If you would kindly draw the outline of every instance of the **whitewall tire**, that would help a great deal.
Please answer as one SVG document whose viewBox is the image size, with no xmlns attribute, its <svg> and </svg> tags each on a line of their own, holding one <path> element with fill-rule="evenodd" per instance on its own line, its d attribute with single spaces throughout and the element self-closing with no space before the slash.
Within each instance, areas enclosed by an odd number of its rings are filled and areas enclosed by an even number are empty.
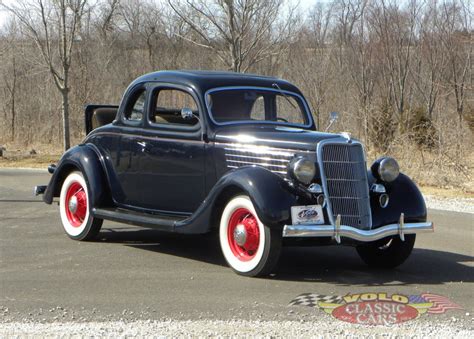
<svg viewBox="0 0 474 339">
<path fill-rule="evenodd" d="M 90 209 L 90 196 L 86 181 L 80 172 L 75 171 L 70 173 L 65 179 L 61 188 L 59 205 L 60 207 L 60 215 L 65 233 L 71 238 L 77 240 L 90 240 L 94 238 L 100 230 L 103 221 L 92 216 Z"/>
<path fill-rule="evenodd" d="M 254 207 L 249 197 L 245 195 L 239 195 L 229 200 L 222 213 L 219 230 L 219 238 L 222 251 L 227 262 L 232 269 L 239 274 L 249 276 L 256 276 L 269 274 L 276 264 L 280 255 L 281 247 L 281 228 L 271 229 L 263 224 L 258 217 Z"/>
</svg>

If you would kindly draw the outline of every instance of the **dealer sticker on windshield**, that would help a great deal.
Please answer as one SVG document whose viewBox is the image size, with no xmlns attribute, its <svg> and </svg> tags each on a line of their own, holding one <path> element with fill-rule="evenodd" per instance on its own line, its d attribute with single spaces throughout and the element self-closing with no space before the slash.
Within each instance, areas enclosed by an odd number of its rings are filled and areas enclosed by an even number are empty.
<svg viewBox="0 0 474 339">
<path fill-rule="evenodd" d="M 292 206 L 291 209 L 292 225 L 304 224 L 324 224 L 324 218 L 322 209 L 321 205 L 309 205 L 305 206 Z"/>
</svg>

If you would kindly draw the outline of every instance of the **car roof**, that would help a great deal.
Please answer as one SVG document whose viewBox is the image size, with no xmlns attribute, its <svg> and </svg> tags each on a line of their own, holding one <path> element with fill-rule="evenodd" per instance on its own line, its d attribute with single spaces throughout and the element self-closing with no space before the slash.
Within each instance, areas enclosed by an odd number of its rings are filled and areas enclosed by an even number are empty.
<svg viewBox="0 0 474 339">
<path fill-rule="evenodd" d="M 245 73 L 241 73 L 221 71 L 199 70 L 175 70 L 173 71 L 159 71 L 146 74 L 139 77 L 130 85 L 133 86 L 136 84 L 146 82 L 163 82 L 184 85 L 190 87 L 203 94 L 210 89 L 219 87 L 242 86 L 250 86 L 274 88 L 275 83 L 282 89 L 301 94 L 297 87 L 287 81 L 273 77 Z"/>
</svg>

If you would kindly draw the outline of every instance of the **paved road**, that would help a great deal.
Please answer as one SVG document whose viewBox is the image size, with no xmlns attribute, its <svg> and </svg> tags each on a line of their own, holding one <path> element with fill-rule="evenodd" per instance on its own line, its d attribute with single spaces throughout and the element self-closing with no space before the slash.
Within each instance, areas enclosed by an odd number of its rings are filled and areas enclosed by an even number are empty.
<svg viewBox="0 0 474 339">
<path fill-rule="evenodd" d="M 413 255 L 404 265 L 393 271 L 379 271 L 368 269 L 361 261 L 352 248 L 335 246 L 318 248 L 285 248 L 278 270 L 270 278 L 260 279 L 240 277 L 227 268 L 215 238 L 208 236 L 180 236 L 106 222 L 96 242 L 78 242 L 70 240 L 61 229 L 57 205 L 45 205 L 31 194 L 33 185 L 48 183 L 49 174 L 40 172 L 13 170 L 0 170 L 0 322 L 30 320 L 39 321 L 164 319 L 214 319 L 309 320 L 328 316 L 321 311 L 305 307 L 287 307 L 290 300 L 303 293 L 312 293 L 342 295 L 352 292 L 380 292 L 410 294 L 429 292 L 446 296 L 464 307 L 465 311 L 450 311 L 444 315 L 431 317 L 431 319 L 449 319 L 454 316 L 459 320 L 470 322 L 474 311 L 473 228 L 473 215 L 431 210 L 429 215 L 436 225 L 436 233 L 419 236 Z"/>
</svg>

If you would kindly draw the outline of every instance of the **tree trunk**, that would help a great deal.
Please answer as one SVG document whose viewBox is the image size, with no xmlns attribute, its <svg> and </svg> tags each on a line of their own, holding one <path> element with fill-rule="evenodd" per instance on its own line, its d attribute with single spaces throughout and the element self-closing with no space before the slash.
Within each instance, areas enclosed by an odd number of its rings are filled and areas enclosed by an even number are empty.
<svg viewBox="0 0 474 339">
<path fill-rule="evenodd" d="M 14 56 L 12 60 L 13 72 L 13 78 L 11 88 L 7 85 L 8 90 L 9 89 L 11 97 L 11 141 L 13 142 L 15 138 L 16 113 L 16 100 L 17 78 L 17 72 L 15 59 Z"/>
<path fill-rule="evenodd" d="M 11 141 L 13 142 L 15 138 L 15 124 L 16 116 L 15 99 L 15 95 L 13 92 L 12 97 L 11 116 L 12 116 L 11 119 Z"/>
<path fill-rule="evenodd" d="M 70 147 L 70 135 L 69 114 L 69 88 L 65 87 L 61 92 L 62 96 L 62 108 L 63 138 L 63 142 L 64 150 L 67 151 Z"/>
</svg>

